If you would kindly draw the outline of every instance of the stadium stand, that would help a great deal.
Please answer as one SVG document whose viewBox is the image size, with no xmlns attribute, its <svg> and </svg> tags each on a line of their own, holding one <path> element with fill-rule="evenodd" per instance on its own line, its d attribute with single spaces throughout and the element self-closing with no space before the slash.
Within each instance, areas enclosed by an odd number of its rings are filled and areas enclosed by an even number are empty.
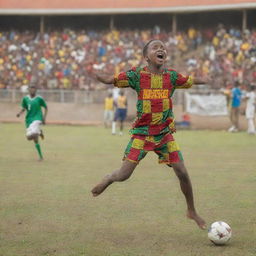
<svg viewBox="0 0 256 256">
<path fill-rule="evenodd" d="M 220 79 L 215 84 L 216 88 L 223 87 L 222 80 L 226 83 L 232 83 L 234 79 L 243 82 L 249 83 L 255 79 L 256 75 L 255 63 L 256 59 L 256 30 L 247 30 L 243 32 L 232 27 L 228 29 L 221 25 L 216 29 L 198 30 L 192 27 L 185 32 L 179 32 L 175 35 L 166 32 L 157 27 L 151 31 L 147 30 L 136 31 L 130 30 L 92 31 L 77 31 L 68 29 L 41 34 L 30 31 L 23 32 L 13 31 L 0 33 L 0 71 L 1 77 L 0 88 L 19 88 L 29 83 L 32 76 L 38 79 L 40 88 L 49 89 L 68 89 L 97 90 L 97 85 L 93 78 L 92 69 L 101 70 L 109 73 L 118 72 L 122 69 L 127 69 L 133 66 L 142 65 L 141 49 L 145 42 L 151 38 L 159 38 L 167 42 L 170 54 L 169 65 L 202 76 L 211 75 Z"/>
<path fill-rule="evenodd" d="M 256 79 L 255 58 L 255 29 L 256 1 L 236 0 L 215 0 L 211 1 L 201 0 L 185 1 L 171 1 L 167 0 L 157 1 L 97 0 L 93 1 L 69 0 L 62 2 L 54 0 L 46 3 L 41 0 L 36 1 L 26 0 L 18 2 L 3 0 L 0 3 L 0 88 L 1 104 L 17 103 L 25 92 L 24 89 L 32 78 L 37 78 L 40 89 L 40 94 L 44 95 L 51 104 L 51 108 L 58 109 L 60 101 L 62 112 L 61 118 L 69 122 L 85 120 L 100 120 L 101 116 L 100 106 L 94 107 L 93 111 L 84 111 L 82 104 L 77 111 L 79 103 L 86 103 L 86 110 L 93 104 L 100 104 L 105 92 L 99 84 L 95 82 L 92 73 L 93 68 L 109 72 L 118 72 L 119 70 L 142 64 L 141 55 L 141 49 L 145 42 L 152 38 L 160 38 L 168 45 L 170 56 L 168 64 L 182 72 L 195 73 L 202 76 L 210 74 L 215 78 L 214 89 L 231 85 L 234 79 L 248 83 Z M 207 127 L 215 124 L 204 120 L 201 122 L 193 116 L 191 121 L 201 126 L 207 123 Z M 184 99 L 183 94 L 177 94 L 174 102 L 182 109 L 181 103 Z M 72 107 L 80 115 L 76 117 L 72 116 L 64 117 Z M 1 120 L 7 120 L 11 114 L 4 111 Z M 48 117 L 55 122 L 59 120 L 59 115 Z M 84 116 L 92 112 L 94 116 Z M 129 100 L 133 100 L 132 94 Z M 10 105 L 14 109 L 16 105 Z M 226 121 L 224 116 L 223 125 Z"/>
<path fill-rule="evenodd" d="M 212 75 L 216 78 L 215 88 L 219 88 L 233 82 L 233 79 L 249 83 L 254 79 L 256 75 L 255 66 L 255 31 L 256 25 L 253 18 L 255 15 L 256 1 L 250 2 L 243 0 L 222 0 L 206 1 L 192 0 L 187 6 L 187 1 L 152 1 L 112 1 L 108 0 L 86 1 L 76 0 L 59 3 L 59 1 L 51 1 L 45 6 L 44 1 L 34 1 L 28 0 L 17 2 L 3 0 L 0 5 L 0 88 L 21 88 L 29 83 L 32 77 L 38 80 L 40 89 L 56 89 L 97 90 L 98 86 L 93 77 L 92 70 L 96 69 L 111 73 L 134 66 L 142 64 L 141 55 L 141 49 L 147 40 L 154 38 L 158 38 L 166 42 L 170 53 L 169 65 L 180 70 L 195 73 L 201 76 Z"/>
</svg>

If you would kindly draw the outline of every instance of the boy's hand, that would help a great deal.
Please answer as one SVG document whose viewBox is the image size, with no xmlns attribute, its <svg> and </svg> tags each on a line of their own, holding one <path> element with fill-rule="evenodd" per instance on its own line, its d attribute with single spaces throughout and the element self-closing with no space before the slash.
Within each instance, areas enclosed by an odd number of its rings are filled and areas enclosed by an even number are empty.
<svg viewBox="0 0 256 256">
<path fill-rule="evenodd" d="M 16 116 L 18 119 L 21 115 L 21 114 L 26 110 L 22 108 L 22 110 L 16 114 Z"/>
<path fill-rule="evenodd" d="M 213 80 L 212 76 L 208 75 L 202 78 L 196 77 L 194 79 L 194 84 L 211 84 L 209 85 L 213 84 Z"/>
<path fill-rule="evenodd" d="M 16 116 L 18 119 L 21 115 L 21 112 L 20 112 L 16 114 Z"/>
<path fill-rule="evenodd" d="M 101 82 L 105 84 L 114 84 L 114 77 L 113 75 L 109 75 L 96 73 L 95 76 L 96 74 L 96 79 Z"/>
</svg>

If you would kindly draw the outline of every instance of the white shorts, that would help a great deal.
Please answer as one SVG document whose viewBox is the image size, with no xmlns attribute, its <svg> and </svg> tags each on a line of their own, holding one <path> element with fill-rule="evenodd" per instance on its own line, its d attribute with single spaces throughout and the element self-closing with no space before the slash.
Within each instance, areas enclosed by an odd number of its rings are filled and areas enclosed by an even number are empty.
<svg viewBox="0 0 256 256">
<path fill-rule="evenodd" d="M 255 107 L 253 106 L 247 106 L 246 111 L 246 118 L 249 119 L 253 119 L 255 116 Z"/>
<path fill-rule="evenodd" d="M 114 113 L 113 110 L 105 110 L 104 113 L 104 121 L 107 122 L 112 122 L 113 120 Z"/>
<path fill-rule="evenodd" d="M 40 127 L 42 123 L 42 121 L 36 120 L 37 121 L 33 121 L 26 130 L 26 136 L 29 137 L 33 135 L 39 135 L 41 133 L 41 129 Z"/>
</svg>

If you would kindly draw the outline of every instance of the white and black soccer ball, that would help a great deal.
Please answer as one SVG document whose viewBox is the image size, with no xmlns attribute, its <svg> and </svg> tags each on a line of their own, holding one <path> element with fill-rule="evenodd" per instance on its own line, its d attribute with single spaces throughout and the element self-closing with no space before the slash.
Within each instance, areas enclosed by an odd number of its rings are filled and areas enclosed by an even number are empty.
<svg viewBox="0 0 256 256">
<path fill-rule="evenodd" d="M 227 243 L 231 238 L 232 234 L 232 230 L 230 226 L 226 223 L 222 221 L 219 221 L 212 223 L 208 231 L 208 239 L 216 245 L 223 245 Z"/>
</svg>

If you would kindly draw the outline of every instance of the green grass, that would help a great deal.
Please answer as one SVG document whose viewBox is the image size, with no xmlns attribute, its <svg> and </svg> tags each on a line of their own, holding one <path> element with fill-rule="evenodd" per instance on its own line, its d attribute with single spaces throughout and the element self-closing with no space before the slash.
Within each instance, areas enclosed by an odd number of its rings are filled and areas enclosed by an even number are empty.
<svg viewBox="0 0 256 256">
<path fill-rule="evenodd" d="M 194 222 L 185 217 L 186 208 L 184 198 L 180 191 L 178 181 L 171 168 L 158 164 L 156 155 L 150 153 L 140 164 L 131 178 L 127 182 L 112 184 L 99 198 L 93 198 L 90 193 L 91 188 L 106 174 L 114 170 L 120 166 L 123 152 L 130 136 L 112 136 L 108 130 L 98 127 L 44 126 L 46 138 L 41 144 L 45 159 L 45 162 L 37 162 L 37 155 L 32 142 L 26 141 L 22 124 L 0 124 L 0 256 L 200 256 L 256 256 L 256 250 L 256 138 L 245 133 L 230 134 L 223 131 L 180 131 L 174 136 L 180 145 L 193 183 L 196 205 L 201 216 L 205 218 L 208 224 L 217 220 L 223 220 L 230 224 L 233 230 L 233 237 L 229 244 L 221 247 L 212 245 L 207 237 L 207 232 L 198 229 Z"/>
</svg>

